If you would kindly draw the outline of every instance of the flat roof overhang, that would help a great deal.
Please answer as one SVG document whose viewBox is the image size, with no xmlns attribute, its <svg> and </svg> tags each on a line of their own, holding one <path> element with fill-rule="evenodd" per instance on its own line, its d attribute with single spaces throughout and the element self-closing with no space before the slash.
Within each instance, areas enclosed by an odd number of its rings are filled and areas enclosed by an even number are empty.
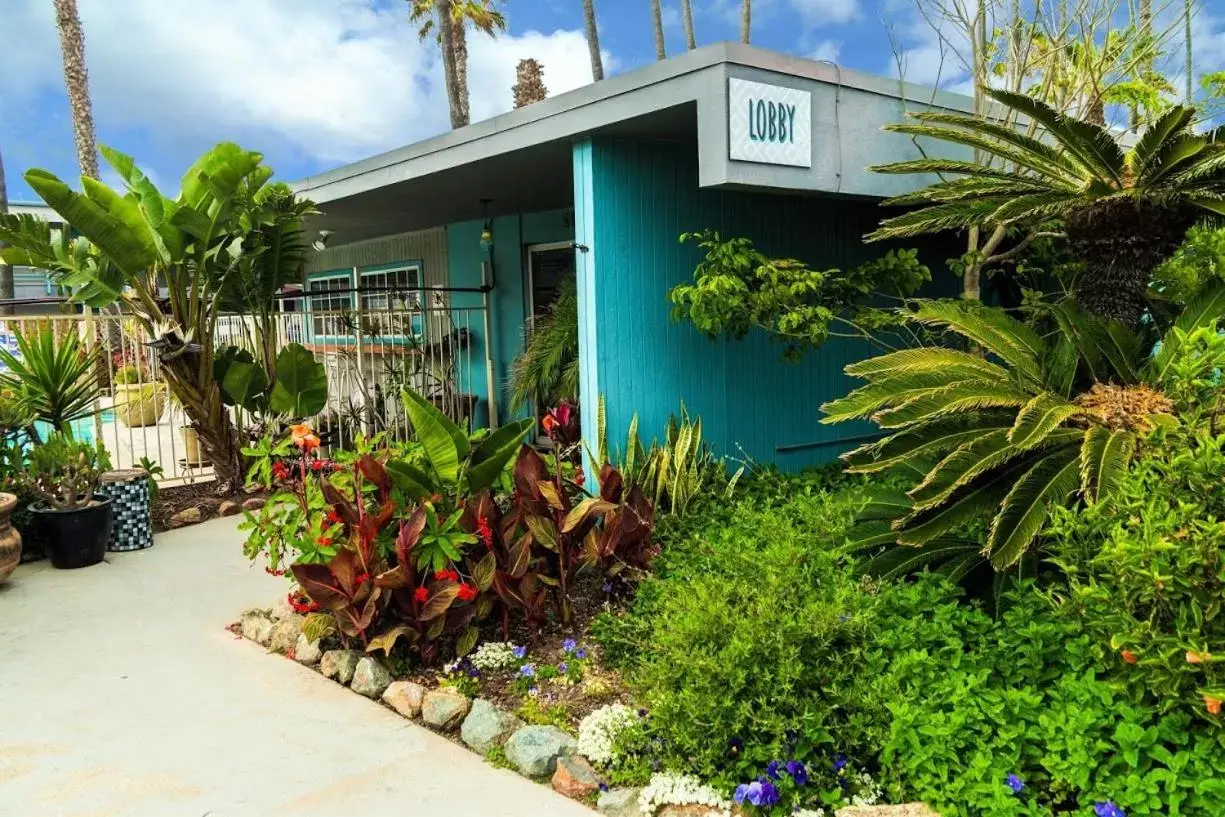
<svg viewBox="0 0 1225 817">
<path fill-rule="evenodd" d="M 967 111 L 968 98 L 916 86 L 737 43 L 720 43 L 688 52 L 411 145 L 306 178 L 293 185 L 296 191 L 318 203 L 323 213 L 310 221 L 309 229 L 331 231 L 334 245 L 483 217 L 487 205 L 490 216 L 547 210 L 573 203 L 572 144 L 592 135 L 663 139 L 699 145 L 699 182 L 700 186 L 877 196 L 875 188 L 844 183 L 841 140 L 864 142 L 859 133 L 843 134 L 841 118 L 842 93 L 858 93 L 862 102 L 913 100 L 918 104 Z M 824 134 L 817 129 L 832 121 L 840 141 L 836 181 L 830 173 L 728 161 L 727 84 L 731 75 L 829 92 L 828 111 L 814 107 L 814 149 Z M 862 132 L 879 136 L 879 125 L 898 118 L 891 103 L 882 110 L 879 104 L 857 124 Z"/>
</svg>

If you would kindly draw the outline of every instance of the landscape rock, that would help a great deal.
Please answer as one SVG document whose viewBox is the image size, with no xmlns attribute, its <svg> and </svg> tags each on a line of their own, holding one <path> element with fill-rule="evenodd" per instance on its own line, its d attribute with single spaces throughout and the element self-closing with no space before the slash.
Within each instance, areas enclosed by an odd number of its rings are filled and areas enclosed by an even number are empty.
<svg viewBox="0 0 1225 817">
<path fill-rule="evenodd" d="M 892 805 L 854 806 L 839 809 L 835 813 L 835 817 L 940 817 L 939 813 L 923 803 L 910 803 L 912 804 Z"/>
<path fill-rule="evenodd" d="M 169 521 L 170 528 L 177 528 L 198 523 L 204 520 L 204 515 L 201 509 L 193 506 L 182 510 L 174 514 Z"/>
<path fill-rule="evenodd" d="M 266 499 L 262 497 L 250 497 L 242 502 L 241 508 L 245 511 L 254 512 L 263 508 L 266 503 Z"/>
<path fill-rule="evenodd" d="M 273 652 L 281 654 L 287 654 L 294 649 L 302 630 L 303 616 L 292 613 L 276 621 L 273 626 L 269 648 Z"/>
<path fill-rule="evenodd" d="M 705 805 L 691 804 L 685 805 L 669 804 L 664 806 L 656 813 L 656 817 L 719 817 L 723 813 L 720 809 Z"/>
<path fill-rule="evenodd" d="M 321 657 L 321 650 L 319 641 L 312 641 L 308 639 L 305 634 L 300 634 L 294 647 L 294 657 L 296 661 L 305 665 L 312 666 L 318 663 Z"/>
<path fill-rule="evenodd" d="M 358 663 L 363 656 L 361 652 L 354 650 L 334 650 L 323 653 L 320 663 L 320 671 L 325 677 L 333 679 L 342 684 L 347 684 L 352 680 Z"/>
<path fill-rule="evenodd" d="M 515 731 L 524 725 L 520 719 L 496 706 L 488 700 L 476 699 L 471 706 L 471 710 L 463 721 L 460 734 L 463 742 L 483 756 L 496 746 L 503 745 Z"/>
<path fill-rule="evenodd" d="M 372 699 L 378 699 L 392 682 L 392 677 L 387 669 L 377 659 L 368 656 L 360 659 L 356 667 L 351 684 L 351 690 Z"/>
<path fill-rule="evenodd" d="M 601 793 L 597 801 L 597 810 L 607 817 L 641 817 L 642 813 L 638 800 L 642 790 L 641 788 L 617 788 Z"/>
<path fill-rule="evenodd" d="M 218 508 L 218 512 L 219 516 L 224 517 L 234 516 L 241 512 L 242 508 L 242 504 L 234 500 L 226 500 L 221 502 Z"/>
<path fill-rule="evenodd" d="M 552 778 L 552 787 L 562 795 L 575 799 L 585 798 L 599 790 L 601 778 L 585 759 L 577 755 L 563 755 L 556 761 L 556 769 Z"/>
<path fill-rule="evenodd" d="M 240 630 L 243 637 L 265 646 L 270 645 L 274 624 L 263 611 L 249 611 L 243 615 L 240 624 Z"/>
<path fill-rule="evenodd" d="M 268 612 L 268 615 L 275 623 L 295 613 L 287 597 L 281 597 L 278 601 Z"/>
<path fill-rule="evenodd" d="M 551 775 L 555 772 L 558 758 L 574 750 L 576 743 L 574 739 L 556 726 L 546 726 L 532 725 L 517 730 L 509 739 L 505 745 L 506 758 L 524 776 L 536 778 Z"/>
<path fill-rule="evenodd" d="M 426 691 L 422 685 L 408 681 L 397 681 L 390 684 L 382 695 L 382 701 L 404 717 L 412 719 L 420 715 L 423 701 Z"/>
<path fill-rule="evenodd" d="M 449 731 L 459 726 L 469 711 L 471 704 L 468 698 L 451 689 L 438 689 L 427 692 L 423 698 L 421 712 L 423 723 L 439 729 Z"/>
</svg>

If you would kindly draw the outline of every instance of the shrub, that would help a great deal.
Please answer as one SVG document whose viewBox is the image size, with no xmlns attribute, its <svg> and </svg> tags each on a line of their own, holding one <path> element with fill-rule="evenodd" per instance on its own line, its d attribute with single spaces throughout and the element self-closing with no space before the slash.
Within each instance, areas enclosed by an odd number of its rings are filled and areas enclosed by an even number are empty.
<svg viewBox="0 0 1225 817">
<path fill-rule="evenodd" d="M 1113 501 L 1076 514 L 1061 509 L 1052 528 L 1053 548 L 1068 577 L 1067 609 L 1081 619 L 1102 648 L 1113 653 L 1111 663 L 1135 704 L 1150 705 L 1163 713 L 1180 708 L 1221 727 L 1220 709 L 1225 698 L 1225 496 L 1221 490 L 1221 475 L 1225 473 L 1225 438 L 1201 432 L 1160 434 L 1146 447 L 1144 455 L 1121 481 Z"/>
<path fill-rule="evenodd" d="M 755 502 L 754 491 L 728 512 L 714 511 L 692 525 L 674 528 L 665 541 L 660 576 L 645 583 L 631 616 L 603 618 L 596 630 L 608 652 L 628 666 L 630 684 L 650 710 L 649 729 L 659 741 L 663 761 L 730 787 L 755 775 L 767 762 L 787 755 L 829 769 L 836 751 L 869 758 L 885 732 L 887 692 L 868 665 L 879 599 L 841 564 L 836 547 L 859 502 L 857 490 L 805 495 L 803 480 L 794 483 L 799 493 L 781 508 Z"/>
<path fill-rule="evenodd" d="M 1130 817 L 1173 815 L 1200 817 L 1219 814 L 1225 799 L 1225 742 L 1220 733 L 1198 728 L 1184 712 L 1164 714 L 1132 700 L 1102 674 L 1102 652 L 1077 619 L 1056 609 L 1027 585 L 1007 596 L 1008 608 L 996 621 L 967 606 L 937 608 L 944 639 L 927 639 L 921 650 L 905 643 L 911 636 L 884 625 L 881 631 L 892 636 L 884 649 L 894 653 L 891 673 L 899 685 L 890 706 L 892 722 L 879 759 L 893 799 L 921 799 L 947 817 L 1013 817 L 1059 813 L 1091 814 L 1095 805 L 1113 802 Z M 896 626 L 907 609 L 916 616 L 929 605 L 927 579 L 892 593 L 886 619 Z"/>
</svg>

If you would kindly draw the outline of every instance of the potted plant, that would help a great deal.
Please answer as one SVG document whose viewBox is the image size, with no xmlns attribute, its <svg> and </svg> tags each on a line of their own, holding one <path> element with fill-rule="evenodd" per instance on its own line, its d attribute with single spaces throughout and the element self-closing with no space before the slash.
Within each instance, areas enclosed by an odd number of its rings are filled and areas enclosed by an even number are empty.
<svg viewBox="0 0 1225 817">
<path fill-rule="evenodd" d="M 90 444 L 76 441 L 61 433 L 56 433 L 30 451 L 26 479 L 39 497 L 30 507 L 35 528 L 53 566 L 62 569 L 80 568 L 96 564 L 103 559 L 109 539 L 112 520 L 111 499 L 96 492 L 102 472 L 110 468 L 108 456 Z"/>
<path fill-rule="evenodd" d="M 20 534 L 11 523 L 12 512 L 16 509 L 18 502 L 17 496 L 13 494 L 0 492 L 0 583 L 4 582 L 12 573 L 20 563 L 22 550 L 22 539 Z"/>
<path fill-rule="evenodd" d="M 166 396 L 164 385 L 158 382 L 146 382 L 140 370 L 136 366 L 126 365 L 115 372 L 112 386 L 115 399 L 114 410 L 119 420 L 129 427 L 143 427 L 156 425 L 160 420 L 165 410 Z"/>
</svg>

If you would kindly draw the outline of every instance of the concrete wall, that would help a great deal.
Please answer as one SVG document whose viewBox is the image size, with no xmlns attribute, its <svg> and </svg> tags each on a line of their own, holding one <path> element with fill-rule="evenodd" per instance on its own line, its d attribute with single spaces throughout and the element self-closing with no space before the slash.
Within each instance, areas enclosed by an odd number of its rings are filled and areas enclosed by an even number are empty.
<svg viewBox="0 0 1225 817">
<path fill-rule="evenodd" d="M 697 248 L 677 243 L 680 232 L 710 228 L 751 238 L 767 254 L 800 258 L 815 268 L 847 268 L 880 255 L 885 247 L 863 245 L 861 238 L 881 218 L 877 204 L 867 201 L 698 189 L 697 159 L 690 149 L 672 144 L 621 140 L 599 140 L 579 144 L 575 150 L 576 241 L 590 249 L 579 255 L 580 336 L 582 347 L 582 404 L 589 408 L 605 395 L 610 443 L 622 443 L 632 415 L 637 412 L 643 439 L 662 434 L 668 416 L 683 403 L 703 420 L 707 437 L 721 453 L 796 469 L 832 459 L 875 428 L 866 424 L 819 425 L 821 403 L 846 393 L 854 385 L 842 367 L 872 352 L 865 343 L 834 339 L 796 364 L 781 361 L 780 348 L 760 332 L 740 341 L 708 340 L 687 323 L 670 320 L 669 288 L 690 279 L 701 254 Z M 920 257 L 935 270 L 956 251 L 935 246 Z M 584 435 L 594 444 L 594 411 L 584 411 Z M 941 284 L 955 288 L 956 278 L 945 273 Z"/>
</svg>

